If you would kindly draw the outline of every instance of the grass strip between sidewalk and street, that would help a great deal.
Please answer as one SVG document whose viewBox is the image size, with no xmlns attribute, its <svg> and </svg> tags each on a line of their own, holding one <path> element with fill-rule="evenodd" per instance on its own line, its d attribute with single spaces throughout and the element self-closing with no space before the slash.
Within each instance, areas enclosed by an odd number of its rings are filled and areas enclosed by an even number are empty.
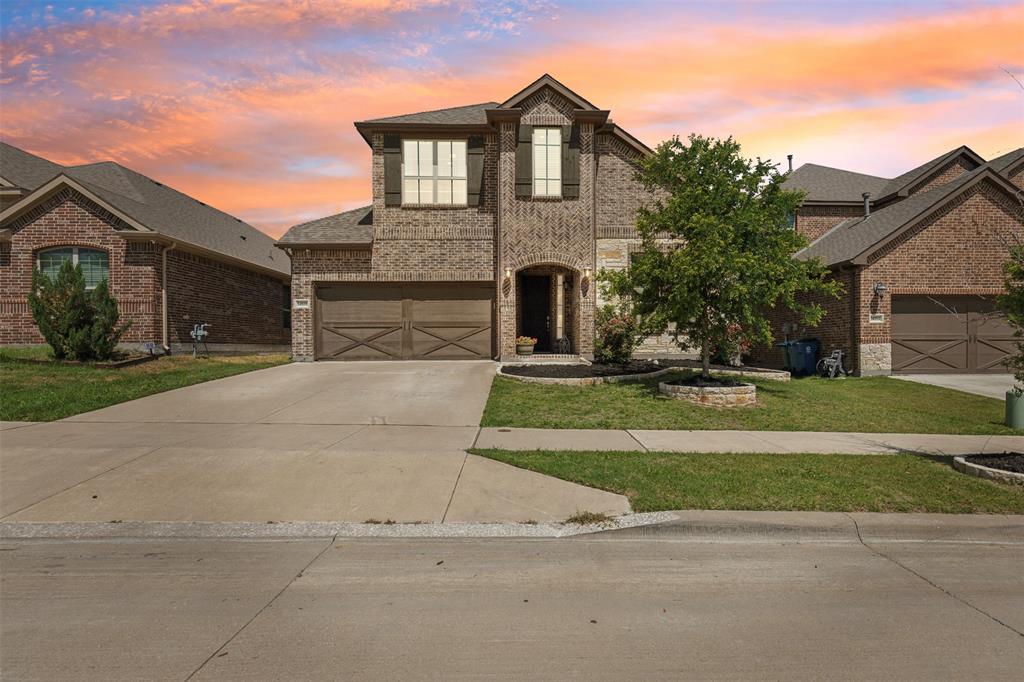
<svg viewBox="0 0 1024 682">
<path fill-rule="evenodd" d="M 851 377 L 832 380 L 810 377 L 783 382 L 760 379 L 751 381 L 757 385 L 757 406 L 724 409 L 697 405 L 663 396 L 658 389 L 658 380 L 589 386 L 539 385 L 497 376 L 493 383 L 482 421 L 482 426 L 533 428 L 811 431 L 917 433 L 1008 434 L 1017 433 L 1003 424 L 1003 401 L 949 389 L 883 377 Z M 659 380 L 672 380 L 672 374 Z"/>
<path fill-rule="evenodd" d="M 1024 487 L 997 483 L 963 475 L 944 462 L 914 455 L 747 454 L 542 451 L 512 451 L 493 449 L 473 449 L 474 454 L 561 479 L 627 496 L 635 513 L 684 509 L 718 510 L 975 513 L 1024 514 Z"/>
<path fill-rule="evenodd" d="M 85 364 L 24 362 L 23 359 L 45 359 L 50 356 L 47 348 L 28 347 L 0 349 L 0 421 L 52 421 L 168 390 L 278 365 L 289 362 L 288 355 L 217 356 L 195 359 L 188 355 L 162 357 L 153 361 L 118 369 L 104 369 Z"/>
</svg>

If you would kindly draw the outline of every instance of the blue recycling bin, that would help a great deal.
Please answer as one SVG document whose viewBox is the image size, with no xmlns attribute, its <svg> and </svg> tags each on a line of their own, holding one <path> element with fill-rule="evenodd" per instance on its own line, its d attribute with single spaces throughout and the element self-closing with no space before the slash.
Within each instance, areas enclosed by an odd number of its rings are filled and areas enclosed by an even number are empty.
<svg viewBox="0 0 1024 682">
<path fill-rule="evenodd" d="M 793 343 L 792 350 L 792 364 L 791 373 L 802 375 L 810 375 L 815 373 L 820 345 L 819 339 L 804 339 Z"/>
</svg>

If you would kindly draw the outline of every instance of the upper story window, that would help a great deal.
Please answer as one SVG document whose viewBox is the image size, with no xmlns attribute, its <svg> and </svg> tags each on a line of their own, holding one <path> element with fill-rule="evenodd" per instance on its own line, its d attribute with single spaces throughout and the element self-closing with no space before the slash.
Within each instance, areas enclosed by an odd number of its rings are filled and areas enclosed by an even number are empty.
<svg viewBox="0 0 1024 682">
<path fill-rule="evenodd" d="M 408 204 L 467 205 L 467 142 L 463 140 L 402 140 L 402 203 Z"/>
<path fill-rule="evenodd" d="M 561 144 L 561 128 L 534 128 L 532 134 L 533 164 L 533 195 L 539 197 L 560 197 L 562 193 Z"/>
<path fill-rule="evenodd" d="M 60 247 L 41 251 L 37 255 L 37 267 L 52 280 L 56 279 L 63 262 L 69 261 L 81 267 L 84 276 L 87 290 L 95 288 L 101 280 L 109 279 L 109 258 L 107 252 L 95 249 L 75 247 Z"/>
</svg>

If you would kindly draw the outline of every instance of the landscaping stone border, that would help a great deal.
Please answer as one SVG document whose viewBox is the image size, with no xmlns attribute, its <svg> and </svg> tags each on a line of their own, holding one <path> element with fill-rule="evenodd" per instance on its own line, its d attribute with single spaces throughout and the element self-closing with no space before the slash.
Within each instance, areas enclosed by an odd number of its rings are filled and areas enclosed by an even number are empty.
<svg viewBox="0 0 1024 682">
<path fill-rule="evenodd" d="M 503 366 L 523 366 L 518 363 L 504 363 L 497 368 L 497 375 L 528 383 L 556 385 L 587 386 L 609 383 L 618 383 L 658 378 L 672 372 L 695 371 L 690 367 L 666 367 L 649 373 L 616 375 L 601 377 L 578 377 L 574 378 L 536 377 L 509 374 L 502 371 Z M 776 381 L 789 382 L 791 377 L 789 371 L 755 368 L 729 370 L 712 369 L 711 373 L 746 378 L 761 378 Z"/>
<path fill-rule="evenodd" d="M 753 405 L 756 403 L 756 386 L 752 384 L 742 384 L 735 386 L 699 386 L 662 382 L 658 384 L 660 392 L 673 398 L 685 400 L 699 405 L 723 407 L 737 407 Z"/>
<path fill-rule="evenodd" d="M 1000 470 L 969 462 L 962 456 L 958 456 L 953 458 L 953 465 L 955 469 L 965 474 L 974 476 L 985 479 L 1011 483 L 1019 485 L 1024 485 L 1024 474 Z"/>
</svg>

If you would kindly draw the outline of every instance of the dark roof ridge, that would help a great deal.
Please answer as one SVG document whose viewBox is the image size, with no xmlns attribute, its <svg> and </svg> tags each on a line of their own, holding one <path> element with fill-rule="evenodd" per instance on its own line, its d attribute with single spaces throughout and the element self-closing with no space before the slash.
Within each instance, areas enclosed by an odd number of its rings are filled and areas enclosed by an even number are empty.
<svg viewBox="0 0 1024 682">
<path fill-rule="evenodd" d="M 436 113 L 445 112 L 476 107 L 497 106 L 498 102 L 488 101 L 450 107 L 444 107 L 433 109 L 394 115 L 360 121 L 360 123 L 383 123 L 393 121 L 397 119 Z"/>
</svg>

